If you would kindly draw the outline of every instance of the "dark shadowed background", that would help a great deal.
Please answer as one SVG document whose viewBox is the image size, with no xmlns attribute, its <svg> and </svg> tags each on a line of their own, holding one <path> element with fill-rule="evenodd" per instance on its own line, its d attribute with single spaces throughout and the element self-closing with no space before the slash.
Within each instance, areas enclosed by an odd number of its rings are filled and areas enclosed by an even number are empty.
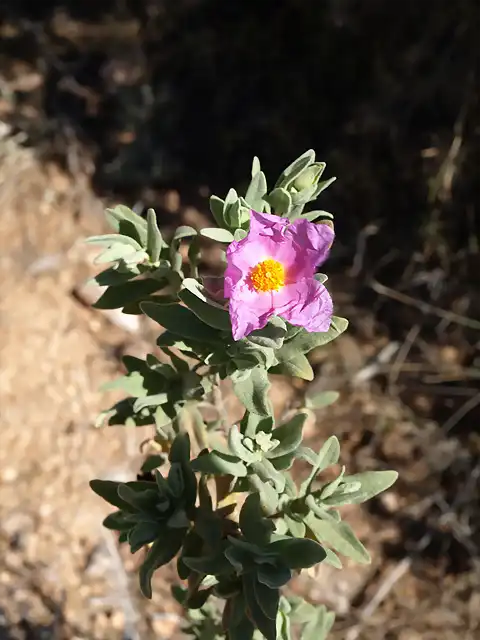
<svg viewBox="0 0 480 640">
<path fill-rule="evenodd" d="M 333 638 L 388 640 L 473 640 L 480 628 L 480 508 L 480 383 L 479 209 L 480 187 L 479 53 L 480 11 L 478 0 L 204 0 L 4 0 L 0 5 L 0 388 L 0 638 L 174 638 L 180 617 L 169 597 L 170 570 L 159 576 L 156 600 L 146 606 L 136 593 L 133 560 L 100 530 L 101 507 L 85 485 L 92 475 L 129 477 L 138 466 L 138 446 L 143 434 L 92 430 L 96 412 L 107 403 L 97 387 L 118 373 L 121 354 L 148 350 L 152 328 L 88 309 L 93 294 L 83 283 L 95 270 L 81 239 L 102 229 L 101 208 L 119 200 L 141 211 L 153 205 L 165 230 L 183 222 L 201 225 L 208 220 L 208 195 L 246 184 L 253 155 L 258 155 L 270 180 L 305 149 L 313 147 L 338 181 L 321 196 L 320 208 L 335 212 L 337 239 L 327 270 L 338 312 L 351 320 L 349 333 L 333 348 L 314 357 L 317 385 L 342 391 L 340 404 L 320 416 L 309 437 L 320 441 L 335 431 L 345 442 L 345 461 L 352 469 L 397 468 L 402 476 L 395 489 L 369 507 L 352 510 L 351 519 L 375 557 L 371 570 L 350 567 L 340 574 L 306 577 L 297 588 L 340 612 Z M 285 407 L 299 390 L 279 381 L 277 407 Z M 215 252 L 205 258 L 204 269 L 215 267 Z"/>
</svg>

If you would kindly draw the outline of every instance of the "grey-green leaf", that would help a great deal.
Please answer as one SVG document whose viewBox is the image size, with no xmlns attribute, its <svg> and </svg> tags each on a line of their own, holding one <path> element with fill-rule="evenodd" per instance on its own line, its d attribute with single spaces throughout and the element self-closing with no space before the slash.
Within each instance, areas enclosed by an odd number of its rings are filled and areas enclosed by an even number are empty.
<svg viewBox="0 0 480 640">
<path fill-rule="evenodd" d="M 231 475 L 237 477 L 245 477 L 247 474 L 247 467 L 238 458 L 216 451 L 212 451 L 212 452 L 199 456 L 194 460 L 192 461 L 191 466 L 194 471 L 204 473 L 216 475 Z"/>
<path fill-rule="evenodd" d="M 176 554 L 182 546 L 183 538 L 175 529 L 170 534 L 162 536 L 156 540 L 150 549 L 139 571 L 140 588 L 145 597 L 151 599 L 152 593 L 151 581 L 154 573 L 157 569 L 166 564 L 173 559 Z"/>
<path fill-rule="evenodd" d="M 285 538 L 274 542 L 269 545 L 268 550 L 279 555 L 283 562 L 291 569 L 299 569 L 311 567 L 325 559 L 326 553 L 322 546 L 316 542 L 310 539 Z"/>
<path fill-rule="evenodd" d="M 260 366 L 251 368 L 247 376 L 240 376 L 232 375 L 232 379 L 235 393 L 244 406 L 250 413 L 254 413 L 265 416 L 271 415 L 271 404 L 268 395 L 270 384 L 267 371 Z"/>
<path fill-rule="evenodd" d="M 161 305 L 149 302 L 145 302 L 140 305 L 145 314 L 157 322 L 172 333 L 183 338 L 191 339 L 199 341 L 217 343 L 219 338 L 218 332 L 200 320 L 193 312 L 186 308 L 179 305 Z"/>
<path fill-rule="evenodd" d="M 205 237 L 222 243 L 228 243 L 233 242 L 234 238 L 233 234 L 229 231 L 225 229 L 219 228 L 204 228 L 200 230 L 200 234 Z"/>
<path fill-rule="evenodd" d="M 278 187 L 287 187 L 311 164 L 315 161 L 315 152 L 311 149 L 309 149 L 287 167 L 280 176 L 275 186 Z"/>
<path fill-rule="evenodd" d="M 161 250 L 165 243 L 164 242 L 160 231 L 158 227 L 155 211 L 152 209 L 148 209 L 147 214 L 147 251 L 152 262 L 155 263 L 159 260 Z"/>
<path fill-rule="evenodd" d="M 342 487 L 332 496 L 321 501 L 323 504 L 331 506 L 339 506 L 343 504 L 359 504 L 368 500 L 392 486 L 398 477 L 398 472 L 391 470 L 385 471 L 375 471 L 365 472 L 343 477 L 344 483 L 361 483 L 361 489 L 353 492 L 349 491 L 342 492 Z"/>
<path fill-rule="evenodd" d="M 138 301 L 143 300 L 152 294 L 158 291 L 162 288 L 162 283 L 158 281 L 150 279 L 138 280 L 132 282 L 128 282 L 115 286 L 108 287 L 96 302 L 92 306 L 97 309 L 117 309 Z"/>
<path fill-rule="evenodd" d="M 267 184 L 265 175 L 262 171 L 258 171 L 253 175 L 245 196 L 245 199 L 252 209 L 259 212 L 263 211 L 263 198 L 267 192 Z"/>
<path fill-rule="evenodd" d="M 267 196 L 265 196 L 265 200 L 270 204 L 273 210 L 277 214 L 282 215 L 286 215 L 290 210 L 292 206 L 292 198 L 290 194 L 286 189 L 282 188 L 276 188 Z"/>
<path fill-rule="evenodd" d="M 202 300 L 199 296 L 194 294 L 191 290 L 183 289 L 178 294 L 180 298 L 185 304 L 198 318 L 211 327 L 224 331 L 231 332 L 231 326 L 230 317 L 228 311 L 216 305 L 209 303 L 206 299 Z"/>
<path fill-rule="evenodd" d="M 295 337 L 284 346 L 284 350 L 291 347 L 296 351 L 300 351 L 302 353 L 307 353 L 313 349 L 318 347 L 323 346 L 336 338 L 348 328 L 348 320 L 336 316 L 332 316 L 330 328 L 325 332 L 318 332 L 310 333 L 303 329 L 295 335 Z"/>
<path fill-rule="evenodd" d="M 344 522 L 335 522 L 331 520 L 325 520 L 317 518 L 313 513 L 309 513 L 305 518 L 305 522 L 319 541 L 331 547 L 336 551 L 362 564 L 368 564 L 371 560 L 369 555 L 362 543 L 358 540 L 350 526 Z"/>
</svg>

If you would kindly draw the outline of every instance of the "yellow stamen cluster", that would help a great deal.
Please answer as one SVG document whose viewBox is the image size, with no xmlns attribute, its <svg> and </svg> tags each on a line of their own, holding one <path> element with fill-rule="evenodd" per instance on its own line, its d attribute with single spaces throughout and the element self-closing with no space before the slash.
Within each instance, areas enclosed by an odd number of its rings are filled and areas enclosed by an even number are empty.
<svg viewBox="0 0 480 640">
<path fill-rule="evenodd" d="M 285 270 L 283 265 L 279 262 L 273 259 L 269 258 L 257 264 L 252 270 L 250 274 L 250 281 L 255 290 L 262 292 L 277 291 L 285 285 Z"/>
</svg>

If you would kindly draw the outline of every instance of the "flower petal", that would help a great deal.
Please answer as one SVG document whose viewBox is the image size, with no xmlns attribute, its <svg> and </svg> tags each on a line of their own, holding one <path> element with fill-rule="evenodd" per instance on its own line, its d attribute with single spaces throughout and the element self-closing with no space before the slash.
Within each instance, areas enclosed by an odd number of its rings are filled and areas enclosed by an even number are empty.
<svg viewBox="0 0 480 640">
<path fill-rule="evenodd" d="M 232 327 L 232 332 L 234 340 L 239 340 L 253 331 L 264 327 L 273 313 L 273 297 L 271 292 L 257 292 L 250 287 L 244 280 L 235 286 L 232 290 L 229 305 L 229 310 Z"/>
<path fill-rule="evenodd" d="M 333 304 L 328 290 L 316 280 L 312 279 L 304 279 L 287 285 L 280 291 L 273 294 L 274 307 L 273 311 L 292 324 L 303 327 L 310 332 L 324 332 L 329 329 L 333 310 Z"/>
<path fill-rule="evenodd" d="M 330 227 L 324 224 L 315 224 L 303 219 L 298 219 L 291 224 L 287 229 L 285 233 L 286 239 L 291 241 L 296 254 L 295 267 L 296 278 L 313 277 L 316 267 L 325 262 L 334 239 L 334 232 Z"/>
<path fill-rule="evenodd" d="M 270 236 L 283 236 L 284 232 L 290 222 L 285 218 L 280 217 L 277 215 L 255 212 L 257 211 L 251 210 L 250 227 L 250 234 L 253 236 L 259 235 Z"/>
</svg>

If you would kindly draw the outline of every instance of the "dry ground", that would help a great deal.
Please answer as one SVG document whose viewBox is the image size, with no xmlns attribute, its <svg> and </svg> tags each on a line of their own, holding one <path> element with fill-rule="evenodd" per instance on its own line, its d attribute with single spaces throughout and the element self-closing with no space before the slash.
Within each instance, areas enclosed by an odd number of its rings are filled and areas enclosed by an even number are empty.
<svg viewBox="0 0 480 640">
<path fill-rule="evenodd" d="M 119 357 L 125 350 L 144 350 L 147 333 L 127 331 L 82 303 L 74 293 L 92 272 L 91 258 L 81 239 L 102 229 L 101 205 L 91 193 L 84 173 L 71 180 L 53 166 L 40 166 L 31 154 L 6 135 L 0 142 L 0 395 L 0 638 L 62 639 L 177 638 L 180 614 L 168 595 L 173 572 L 168 568 L 158 574 L 153 603 L 146 603 L 138 596 L 134 571 L 137 561 L 116 546 L 115 539 L 100 526 L 107 509 L 87 487 L 91 477 L 128 478 L 136 474 L 140 457 L 137 451 L 145 431 L 95 430 L 92 424 L 99 410 L 109 402 L 97 389 L 119 372 Z M 343 390 L 342 403 L 320 416 L 308 435 L 317 441 L 336 431 L 345 443 L 345 461 L 355 468 L 375 468 L 374 456 L 380 457 L 382 467 L 392 466 L 404 472 L 398 487 L 379 500 L 374 514 L 357 507 L 348 516 L 375 558 L 371 567 L 349 567 L 340 573 L 323 569 L 313 576 L 304 576 L 298 586 L 312 601 L 325 602 L 340 613 L 333 638 L 352 640 L 473 640 L 480 628 L 480 580 L 474 565 L 459 575 L 449 573 L 442 555 L 428 561 L 422 560 L 421 539 L 405 550 L 400 516 L 419 518 L 426 508 L 418 496 L 418 487 L 430 477 L 429 461 L 417 451 L 430 446 L 428 438 L 435 426 L 411 416 L 399 401 L 386 395 L 367 382 L 345 386 L 388 341 L 372 335 L 368 340 L 345 336 L 316 362 L 329 386 Z M 287 404 L 296 390 L 277 380 L 274 392 L 278 401 Z M 338 301 L 349 315 L 348 295 L 338 292 Z M 455 455 L 455 451 L 435 448 L 435 458 Z M 191 220 L 194 211 L 179 212 Z M 374 326 L 373 319 L 365 317 L 365 324 Z"/>
</svg>

